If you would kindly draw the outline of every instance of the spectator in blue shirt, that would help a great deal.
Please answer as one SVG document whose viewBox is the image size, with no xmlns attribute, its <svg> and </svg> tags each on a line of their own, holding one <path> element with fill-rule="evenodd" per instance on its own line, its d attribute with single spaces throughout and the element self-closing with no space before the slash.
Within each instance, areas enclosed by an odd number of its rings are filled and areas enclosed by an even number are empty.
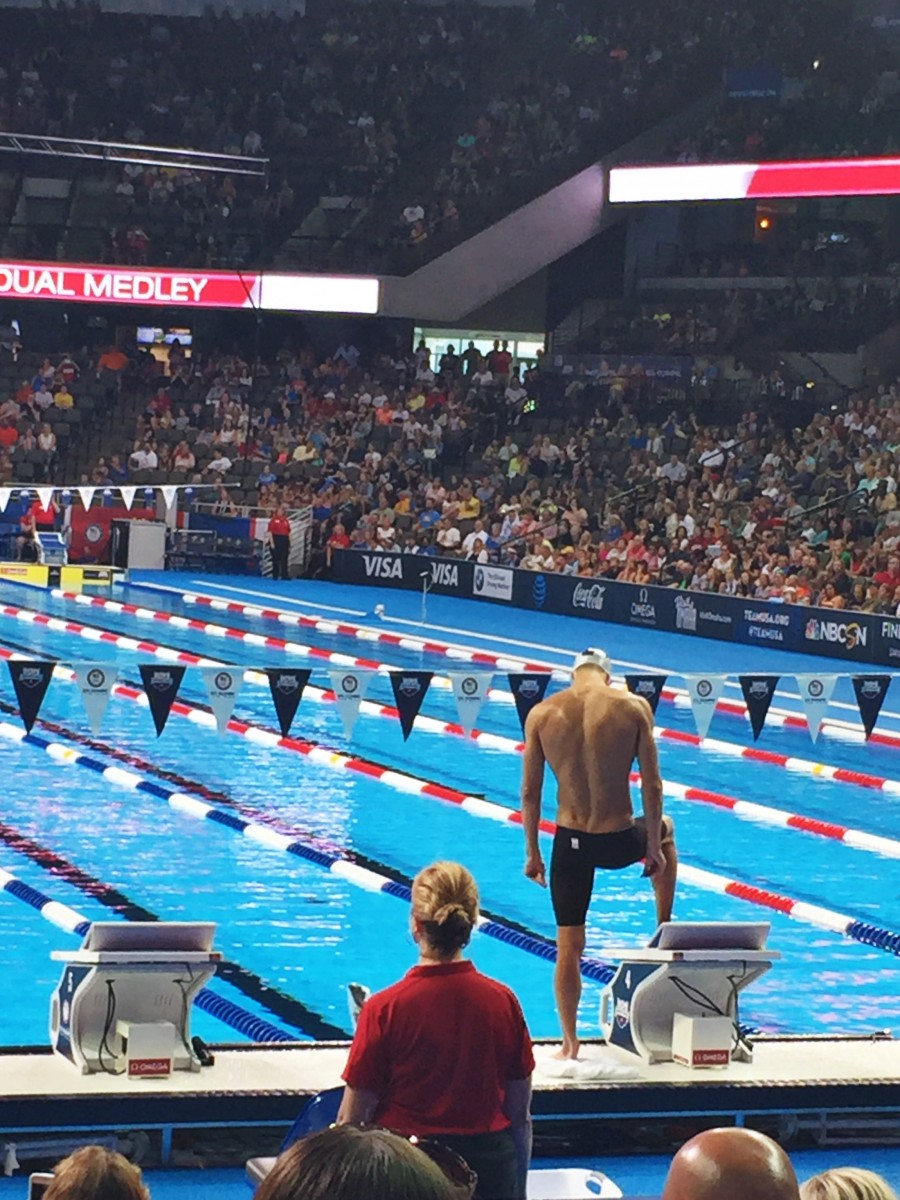
<svg viewBox="0 0 900 1200">
<path fill-rule="evenodd" d="M 433 529 L 437 524 L 441 518 L 441 514 L 435 506 L 432 499 L 426 497 L 425 507 L 419 515 L 418 522 L 420 529 L 425 531 Z"/>
</svg>

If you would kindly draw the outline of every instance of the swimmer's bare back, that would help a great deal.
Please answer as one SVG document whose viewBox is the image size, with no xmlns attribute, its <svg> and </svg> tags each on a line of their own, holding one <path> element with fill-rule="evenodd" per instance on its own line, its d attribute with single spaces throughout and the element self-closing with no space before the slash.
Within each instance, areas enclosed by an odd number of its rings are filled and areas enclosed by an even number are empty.
<svg viewBox="0 0 900 1200">
<path fill-rule="evenodd" d="M 627 827 L 634 820 L 629 778 L 634 757 L 638 757 L 644 783 L 661 794 L 657 753 L 652 731 L 652 709 L 644 699 L 613 688 L 600 680 L 600 672 L 589 672 L 598 679 L 578 680 L 572 686 L 544 700 L 531 711 L 526 726 L 525 772 L 529 770 L 528 756 L 547 761 L 557 780 L 558 805 L 557 824 L 590 833 L 612 833 Z"/>
</svg>

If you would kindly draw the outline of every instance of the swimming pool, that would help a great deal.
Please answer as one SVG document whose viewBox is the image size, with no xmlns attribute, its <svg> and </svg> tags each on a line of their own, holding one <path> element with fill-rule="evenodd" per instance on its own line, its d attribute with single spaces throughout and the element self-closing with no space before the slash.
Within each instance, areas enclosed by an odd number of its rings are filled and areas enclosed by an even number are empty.
<svg viewBox="0 0 900 1200">
<path fill-rule="evenodd" d="M 0 590 L 0 650 L 64 660 L 116 662 L 123 685 L 138 679 L 137 665 L 184 651 L 245 667 L 309 666 L 314 674 L 291 731 L 304 747 L 283 748 L 266 732 L 218 735 L 209 725 L 199 671 L 188 667 L 180 693 L 194 714 L 174 715 L 158 741 L 145 705 L 114 696 L 99 736 L 92 739 L 73 684 L 55 678 L 47 694 L 32 744 L 18 742 L 13 690 L 3 667 L 0 766 L 5 781 L 0 869 L 91 921 L 138 909 L 166 918 L 217 920 L 217 943 L 235 969 L 212 984 L 213 991 L 290 1036 L 325 1036 L 349 1029 L 344 985 L 355 979 L 377 988 L 395 980 L 414 958 L 401 882 L 434 857 L 456 857 L 474 870 L 485 907 L 512 940 L 479 934 L 471 951 L 479 966 L 516 988 L 535 1036 L 555 1035 L 551 963 L 538 952 L 554 931 L 548 895 L 522 877 L 522 832 L 501 817 L 518 806 L 518 723 L 514 707 L 500 696 L 487 700 L 476 725 L 495 737 L 471 741 L 443 729 L 457 718 L 450 692 L 433 686 L 422 710 L 434 719 L 404 743 L 397 720 L 376 709 L 393 703 L 387 678 L 376 676 L 349 746 L 335 704 L 313 693 L 330 687 L 328 653 L 446 672 L 455 665 L 449 656 L 363 638 L 187 604 L 176 592 L 124 587 L 116 597 L 145 607 L 138 616 L 6 584 Z M 704 748 L 676 739 L 695 730 L 688 710 L 666 699 L 659 707 L 661 765 L 685 867 L 675 910 L 679 919 L 771 919 L 773 945 L 785 958 L 744 996 L 741 1019 L 763 1029 L 812 1032 L 900 1029 L 900 962 L 894 954 L 809 923 L 825 911 L 894 931 L 900 922 L 900 799 L 888 791 L 812 775 L 807 768 L 736 757 L 736 747 L 752 746 L 746 721 L 718 716 Z M 3 1044 L 45 1043 L 47 1004 L 59 971 L 48 953 L 76 942 L 6 890 L 0 893 L 0 929 L 14 961 L 0 983 Z M 654 928 L 652 894 L 637 869 L 598 877 L 588 929 L 588 955 L 603 962 L 603 944 L 640 941 Z M 771 725 L 758 744 L 769 753 L 889 779 L 900 778 L 900 749 L 828 736 L 813 746 L 804 731 Z M 503 638 L 541 641 L 541 617 L 503 612 L 503 631 L 477 645 L 561 664 L 566 655 L 511 649 Z M 879 852 L 784 825 L 773 809 L 885 839 Z M 696 670 L 697 644 L 672 637 L 642 642 L 645 663 Z M 276 722 L 266 687 L 246 682 L 234 713 L 242 721 L 270 730 Z M 442 601 L 445 642 L 472 643 L 470 608 Z M 797 919 L 721 891 L 729 882 L 733 891 L 797 901 Z M 582 1011 L 585 1034 L 598 1032 L 599 979 L 587 979 Z M 235 1029 L 201 1011 L 194 1030 L 213 1040 L 235 1040 Z M 368 874 L 327 870 L 325 864 L 342 851 L 355 852 Z M 79 755 L 146 779 L 153 790 L 134 787 L 135 779 L 86 768 Z M 317 658 L 264 643 L 273 636 L 318 648 Z M 197 801 L 166 801 L 170 790 L 212 806 L 219 819 L 205 819 Z M 313 848 L 314 861 L 283 852 L 291 838 Z M 751 802 L 743 817 L 721 805 L 723 796 Z M 716 665 L 731 670 L 728 654 L 751 652 L 715 646 Z M 686 787 L 715 793 L 715 802 L 683 798 Z M 372 600 L 345 590 L 344 603 L 369 608 Z M 371 872 L 401 884 L 376 893 Z M 53 618 L 52 627 L 35 623 L 34 611 Z M 603 632 L 614 657 L 617 634 Z M 507 686 L 500 670 L 493 687 Z"/>
</svg>

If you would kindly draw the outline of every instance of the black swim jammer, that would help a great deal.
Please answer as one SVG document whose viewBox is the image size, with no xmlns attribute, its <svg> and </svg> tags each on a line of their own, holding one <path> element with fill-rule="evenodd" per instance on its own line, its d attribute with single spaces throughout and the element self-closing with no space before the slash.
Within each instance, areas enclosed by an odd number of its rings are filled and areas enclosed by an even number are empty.
<svg viewBox="0 0 900 1200">
<path fill-rule="evenodd" d="M 636 823 L 626 829 L 612 833 L 590 833 L 558 826 L 555 834 L 551 859 L 550 890 L 557 926 L 584 926 L 592 892 L 595 869 L 621 869 L 642 860 L 646 856 L 647 838 L 646 829 L 642 822 Z"/>
</svg>

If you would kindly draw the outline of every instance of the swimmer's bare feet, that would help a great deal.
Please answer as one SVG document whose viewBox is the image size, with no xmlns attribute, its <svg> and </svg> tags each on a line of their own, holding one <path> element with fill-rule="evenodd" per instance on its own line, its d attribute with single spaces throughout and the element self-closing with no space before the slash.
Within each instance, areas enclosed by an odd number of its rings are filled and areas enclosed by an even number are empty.
<svg viewBox="0 0 900 1200">
<path fill-rule="evenodd" d="M 565 1038 L 560 1049 L 554 1052 L 551 1057 L 556 1060 L 577 1060 L 579 1056 L 579 1050 L 580 1046 L 577 1040 L 571 1041 Z"/>
</svg>

